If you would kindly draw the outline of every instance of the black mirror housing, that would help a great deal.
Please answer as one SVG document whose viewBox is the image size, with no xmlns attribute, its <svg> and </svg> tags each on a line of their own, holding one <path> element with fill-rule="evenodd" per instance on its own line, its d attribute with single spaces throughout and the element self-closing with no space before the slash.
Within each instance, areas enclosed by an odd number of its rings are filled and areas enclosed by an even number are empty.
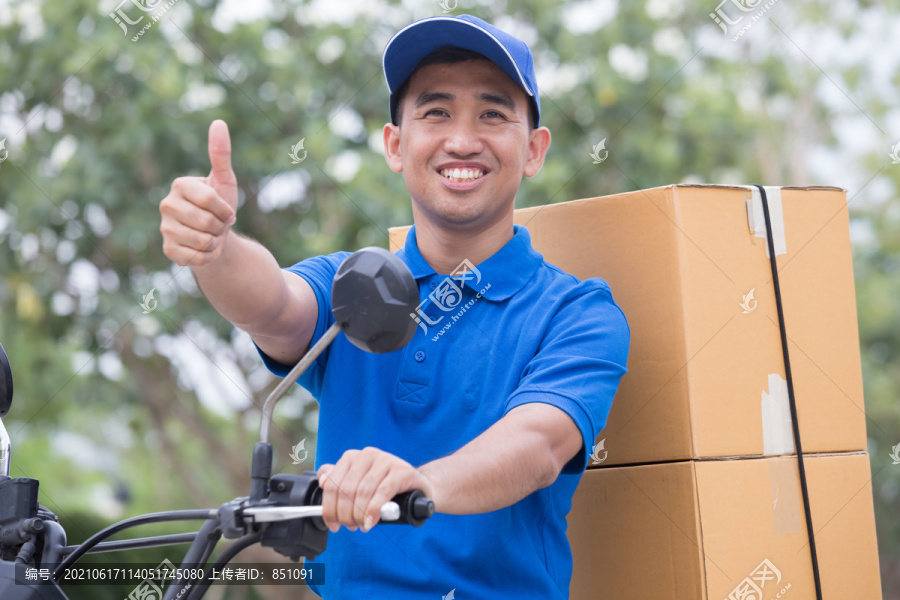
<svg viewBox="0 0 900 600">
<path fill-rule="evenodd" d="M 407 266 L 397 255 L 378 247 L 368 247 L 353 253 L 341 264 L 334 278 L 332 289 L 332 310 L 335 320 L 351 343 L 363 350 L 374 353 L 388 353 L 404 347 L 414 336 L 417 326 L 411 315 L 415 312 L 419 298 L 418 286 Z"/>
</svg>

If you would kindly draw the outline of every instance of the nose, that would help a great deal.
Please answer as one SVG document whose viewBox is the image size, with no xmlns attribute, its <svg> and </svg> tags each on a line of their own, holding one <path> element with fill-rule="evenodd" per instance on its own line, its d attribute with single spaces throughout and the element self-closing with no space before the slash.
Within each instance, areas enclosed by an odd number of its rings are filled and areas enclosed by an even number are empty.
<svg viewBox="0 0 900 600">
<path fill-rule="evenodd" d="M 466 156 L 482 152 L 484 148 L 483 142 L 477 130 L 476 123 L 468 118 L 457 118 L 451 123 L 444 142 L 444 149 L 446 153 L 462 156 Z"/>
</svg>

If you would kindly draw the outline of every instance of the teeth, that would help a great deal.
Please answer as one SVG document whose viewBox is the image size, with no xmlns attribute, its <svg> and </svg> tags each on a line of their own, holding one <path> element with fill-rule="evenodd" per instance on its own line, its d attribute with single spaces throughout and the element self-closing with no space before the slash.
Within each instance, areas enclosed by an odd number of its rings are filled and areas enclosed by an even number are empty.
<svg viewBox="0 0 900 600">
<path fill-rule="evenodd" d="M 444 169 L 440 171 L 441 175 L 450 179 L 455 182 L 464 181 L 470 181 L 481 177 L 485 174 L 481 170 L 474 168 L 469 169 L 467 168 L 462 169 L 456 168 L 451 169 Z"/>
</svg>

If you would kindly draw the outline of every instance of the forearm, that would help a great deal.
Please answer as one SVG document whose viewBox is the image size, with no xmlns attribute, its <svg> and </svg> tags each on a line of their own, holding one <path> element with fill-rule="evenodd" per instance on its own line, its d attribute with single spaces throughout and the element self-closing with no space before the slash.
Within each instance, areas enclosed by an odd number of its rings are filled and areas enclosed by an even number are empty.
<svg viewBox="0 0 900 600">
<path fill-rule="evenodd" d="M 289 292 L 280 268 L 272 254 L 259 243 L 230 230 L 224 240 L 225 248 L 217 261 L 209 265 L 192 267 L 192 271 L 202 291 L 212 306 L 228 321 L 252 335 L 273 335 L 285 333 L 278 320 Z"/>
<path fill-rule="evenodd" d="M 541 433 L 524 425 L 523 416 L 511 412 L 479 436 L 453 454 L 423 465 L 418 469 L 435 485 L 435 507 L 438 512 L 449 514 L 473 514 L 495 511 L 511 505 L 537 490 L 550 485 L 557 477 L 559 470 L 554 454 Z"/>
</svg>

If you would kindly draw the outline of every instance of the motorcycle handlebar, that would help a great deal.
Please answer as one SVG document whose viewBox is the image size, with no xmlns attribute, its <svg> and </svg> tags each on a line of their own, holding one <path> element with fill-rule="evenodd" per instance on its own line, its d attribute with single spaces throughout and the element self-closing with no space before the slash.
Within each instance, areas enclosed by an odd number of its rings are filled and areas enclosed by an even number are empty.
<svg viewBox="0 0 900 600">
<path fill-rule="evenodd" d="M 68 547 L 72 550 L 55 571 L 54 576 L 57 580 L 64 570 L 102 541 L 122 530 L 149 523 L 198 519 L 218 519 L 217 510 L 195 510 L 175 511 L 136 516 L 114 524 L 97 533 L 77 547 Z M 435 513 L 434 502 L 425 496 L 421 490 L 412 490 L 397 495 L 382 506 L 380 524 L 407 524 L 419 527 Z M 305 505 L 281 505 L 275 504 L 244 507 L 241 512 L 246 524 L 272 523 L 303 518 L 317 517 L 321 519 L 322 514 L 321 501 L 321 489 L 317 488 L 312 498 L 312 503 Z M 173 543 L 183 543 L 184 539 L 173 536 Z M 132 547 L 141 547 L 136 542 Z"/>
<path fill-rule="evenodd" d="M 428 518 L 434 515 L 434 504 L 419 489 L 397 495 L 390 501 L 383 504 L 380 513 L 380 523 L 387 524 L 410 524 L 418 527 Z M 321 505 L 291 506 L 271 505 L 251 506 L 242 510 L 242 515 L 247 525 L 262 523 L 267 523 L 291 520 L 301 518 L 322 517 L 322 510 Z"/>
</svg>

